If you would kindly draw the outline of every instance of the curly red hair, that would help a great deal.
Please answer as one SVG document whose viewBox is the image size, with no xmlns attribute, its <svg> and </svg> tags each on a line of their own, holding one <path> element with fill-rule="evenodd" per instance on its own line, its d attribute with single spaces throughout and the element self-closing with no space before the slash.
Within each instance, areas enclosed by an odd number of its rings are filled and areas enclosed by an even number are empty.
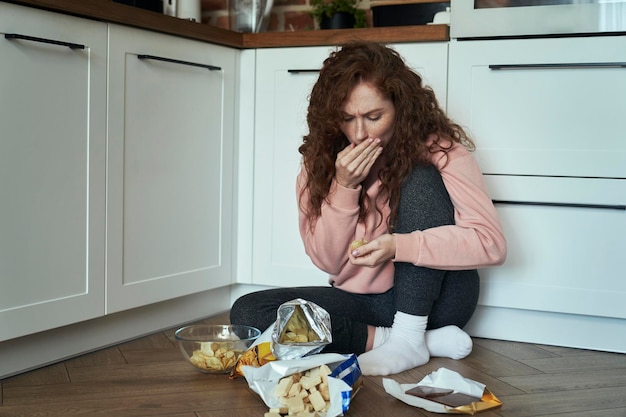
<svg viewBox="0 0 626 417">
<path fill-rule="evenodd" d="M 385 146 L 383 156 L 385 164 L 378 174 L 382 184 L 382 193 L 389 201 L 391 212 L 387 227 L 391 233 L 396 216 L 400 190 L 403 182 L 416 164 L 430 164 L 429 152 L 434 152 L 434 148 L 445 151 L 446 147 L 440 144 L 440 137 L 461 143 L 473 151 L 475 145 L 460 126 L 450 120 L 440 107 L 432 89 L 424 85 L 421 77 L 407 65 L 396 50 L 375 42 L 355 41 L 346 44 L 332 53 L 324 62 L 317 81 L 310 94 L 307 118 L 309 133 L 303 137 L 303 143 L 299 148 L 308 180 L 302 192 L 309 192 L 309 207 L 301 207 L 309 218 L 312 226 L 321 213 L 321 207 L 328 195 L 335 172 L 335 161 L 338 153 L 350 143 L 341 130 L 343 104 L 354 87 L 361 82 L 368 82 L 393 102 L 395 109 L 394 134 L 389 144 Z M 364 219 L 371 205 L 363 191 L 360 198 L 360 220 Z M 426 141 L 434 134 L 436 139 L 434 144 L 429 147 Z"/>
</svg>

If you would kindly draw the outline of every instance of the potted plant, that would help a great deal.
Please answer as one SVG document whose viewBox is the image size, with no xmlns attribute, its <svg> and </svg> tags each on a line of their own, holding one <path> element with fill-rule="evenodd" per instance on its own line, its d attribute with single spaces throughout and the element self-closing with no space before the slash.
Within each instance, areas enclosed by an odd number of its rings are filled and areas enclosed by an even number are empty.
<svg viewBox="0 0 626 417">
<path fill-rule="evenodd" d="M 359 28 L 366 27 L 366 11 L 357 7 L 360 0 L 311 0 L 311 6 L 314 8 L 311 14 L 321 29 Z"/>
</svg>

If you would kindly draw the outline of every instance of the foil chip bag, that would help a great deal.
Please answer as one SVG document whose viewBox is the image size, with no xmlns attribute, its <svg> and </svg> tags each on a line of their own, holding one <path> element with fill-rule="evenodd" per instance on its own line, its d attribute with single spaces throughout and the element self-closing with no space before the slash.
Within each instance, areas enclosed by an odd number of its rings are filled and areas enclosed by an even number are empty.
<svg viewBox="0 0 626 417">
<path fill-rule="evenodd" d="M 231 371 L 229 375 L 229 379 L 234 379 L 243 375 L 243 366 L 260 367 L 271 361 L 277 360 L 273 355 L 271 347 L 272 343 L 268 340 L 253 344 L 247 351 L 242 354 L 236 363 L 235 367 Z M 265 335 L 265 331 L 263 335 Z"/>
<path fill-rule="evenodd" d="M 303 299 L 298 298 L 282 304 L 277 311 L 277 318 L 272 333 L 272 352 L 276 359 L 283 360 L 296 359 L 318 353 L 328 344 L 332 343 L 331 326 L 330 316 L 328 312 L 314 303 Z"/>
</svg>

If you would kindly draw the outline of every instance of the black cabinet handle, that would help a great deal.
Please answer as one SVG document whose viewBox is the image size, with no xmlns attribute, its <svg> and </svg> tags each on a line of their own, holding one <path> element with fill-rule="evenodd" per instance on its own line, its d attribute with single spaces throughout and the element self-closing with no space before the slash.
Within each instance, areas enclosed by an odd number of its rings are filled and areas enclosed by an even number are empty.
<svg viewBox="0 0 626 417">
<path fill-rule="evenodd" d="M 592 204 L 565 203 L 545 202 L 520 201 L 506 200 L 492 200 L 494 204 L 520 205 L 537 206 L 557 207 L 576 208 L 602 209 L 617 210 L 626 210 L 626 205 L 614 205 Z"/>
<path fill-rule="evenodd" d="M 511 64 L 489 65 L 490 70 L 497 70 L 538 69 L 596 69 L 619 68 L 626 68 L 626 62 L 608 62 L 604 63 L 562 63 L 540 64 Z"/>
<path fill-rule="evenodd" d="M 290 73 L 294 74 L 303 73 L 316 73 L 320 71 L 319 69 L 288 69 L 287 72 Z"/>
<path fill-rule="evenodd" d="M 145 59 L 161 61 L 178 64 L 197 67 L 205 68 L 209 70 L 213 71 L 217 70 L 218 71 L 222 69 L 219 67 L 206 64 L 203 64 L 186 61 L 179 60 L 167 58 L 151 55 L 142 54 L 138 55 L 138 59 Z"/>
<path fill-rule="evenodd" d="M 50 44 L 58 45 L 68 47 L 72 49 L 85 49 L 85 45 L 47 39 L 29 36 L 25 35 L 17 34 L 10 34 L 8 33 L 3 36 L 8 40 L 17 39 L 31 41 Z"/>
</svg>

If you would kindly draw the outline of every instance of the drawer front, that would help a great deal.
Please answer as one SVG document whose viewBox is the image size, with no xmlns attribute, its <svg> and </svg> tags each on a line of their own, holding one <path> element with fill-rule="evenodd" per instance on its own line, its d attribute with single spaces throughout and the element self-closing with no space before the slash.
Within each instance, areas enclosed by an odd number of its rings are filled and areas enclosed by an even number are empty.
<svg viewBox="0 0 626 417">
<path fill-rule="evenodd" d="M 622 263 L 626 242 L 626 180 L 492 176 L 487 175 L 486 179 L 502 221 L 508 243 L 508 255 L 506 263 L 502 266 L 481 271 L 482 283 L 481 305 L 487 306 L 619 318 L 626 318 L 626 306 L 623 302 L 626 296 L 626 285 Z"/>
<path fill-rule="evenodd" d="M 477 157 L 485 173 L 498 174 L 626 178 L 626 134 L 622 122 L 626 101 L 626 64 L 623 53 L 626 46 L 626 37 L 603 37 L 598 38 L 546 39 L 495 41 L 452 42 L 450 58 L 450 78 L 448 108 L 450 116 L 469 129 L 477 144 Z"/>
</svg>

